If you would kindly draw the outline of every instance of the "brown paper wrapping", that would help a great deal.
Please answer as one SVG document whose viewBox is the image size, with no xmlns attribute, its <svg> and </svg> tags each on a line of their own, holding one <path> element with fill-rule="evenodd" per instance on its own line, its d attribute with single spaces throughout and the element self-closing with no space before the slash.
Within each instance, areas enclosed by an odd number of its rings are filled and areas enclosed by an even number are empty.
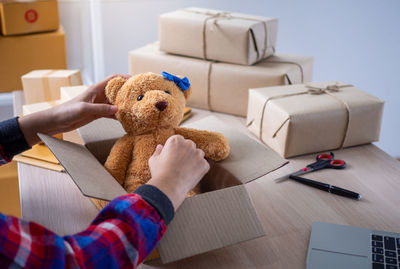
<svg viewBox="0 0 400 269">
<path fill-rule="evenodd" d="M 277 30 L 278 20 L 272 18 L 236 13 L 232 13 L 200 8 L 187 8 L 168 13 L 162 14 L 159 19 L 160 39 L 160 49 L 166 52 L 205 59 L 245 65 L 251 65 L 273 54 L 275 50 L 277 35 Z"/>
<path fill-rule="evenodd" d="M 249 106 L 247 118 L 248 128 L 266 144 L 284 157 L 290 157 L 298 155 L 335 149 L 368 143 L 379 140 L 379 136 L 384 103 L 383 101 L 364 92 L 350 85 L 335 81 L 328 82 L 253 89 L 249 90 Z M 338 86 L 336 91 L 326 90 L 332 85 Z M 311 90 L 321 89 L 318 95 Z"/>
<path fill-rule="evenodd" d="M 248 88 L 282 85 L 288 84 L 288 80 L 294 83 L 310 82 L 312 78 L 313 58 L 306 56 L 299 56 L 284 54 L 277 54 L 252 66 L 238 65 L 209 61 L 169 54 L 159 51 L 157 42 L 135 50 L 129 52 L 129 66 L 131 75 L 147 72 L 161 73 L 163 70 L 173 74 L 187 76 L 191 82 L 192 94 L 188 100 L 187 105 L 189 106 L 242 116 L 246 116 L 248 99 Z"/>
</svg>

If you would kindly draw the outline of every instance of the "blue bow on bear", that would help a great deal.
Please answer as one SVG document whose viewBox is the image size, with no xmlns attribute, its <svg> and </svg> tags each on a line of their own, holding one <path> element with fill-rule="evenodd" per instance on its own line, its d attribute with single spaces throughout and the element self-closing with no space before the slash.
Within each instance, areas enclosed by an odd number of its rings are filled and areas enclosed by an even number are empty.
<svg viewBox="0 0 400 269">
<path fill-rule="evenodd" d="M 164 71 L 163 70 L 162 74 L 166 79 L 172 81 L 179 87 L 184 91 L 188 90 L 190 86 L 190 83 L 188 78 L 186 77 L 182 78 L 182 79 L 174 75 L 168 73 Z"/>
</svg>

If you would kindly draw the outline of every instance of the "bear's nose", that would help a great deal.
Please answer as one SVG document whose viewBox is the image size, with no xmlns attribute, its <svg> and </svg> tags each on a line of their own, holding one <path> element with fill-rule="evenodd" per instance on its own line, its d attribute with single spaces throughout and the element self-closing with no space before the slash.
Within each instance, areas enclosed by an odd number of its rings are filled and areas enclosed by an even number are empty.
<svg viewBox="0 0 400 269">
<path fill-rule="evenodd" d="M 165 110 L 167 106 L 167 103 L 163 101 L 160 101 L 155 104 L 155 105 L 158 110 L 161 111 Z"/>
</svg>

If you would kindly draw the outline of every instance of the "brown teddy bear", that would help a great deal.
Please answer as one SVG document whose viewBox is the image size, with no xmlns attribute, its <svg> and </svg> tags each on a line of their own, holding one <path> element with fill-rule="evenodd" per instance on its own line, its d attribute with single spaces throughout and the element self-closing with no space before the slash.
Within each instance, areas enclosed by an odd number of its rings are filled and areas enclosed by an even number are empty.
<svg viewBox="0 0 400 269">
<path fill-rule="evenodd" d="M 191 94 L 190 83 L 186 77 L 182 78 L 163 72 L 162 75 L 151 73 L 138 74 L 128 79 L 116 77 L 109 81 L 105 90 L 109 102 L 117 106 L 118 110 L 116 117 L 121 123 L 127 134 L 116 141 L 104 165 L 110 174 L 129 192 L 133 191 L 151 178 L 148 162 L 158 144 L 164 145 L 166 141 L 170 136 L 178 134 L 195 142 L 198 148 L 203 149 L 206 158 L 216 161 L 222 160 L 228 156 L 230 148 L 226 138 L 221 134 L 213 132 L 178 127 L 183 117 L 186 100 Z M 192 191 L 189 196 L 194 194 L 198 191 Z"/>
</svg>

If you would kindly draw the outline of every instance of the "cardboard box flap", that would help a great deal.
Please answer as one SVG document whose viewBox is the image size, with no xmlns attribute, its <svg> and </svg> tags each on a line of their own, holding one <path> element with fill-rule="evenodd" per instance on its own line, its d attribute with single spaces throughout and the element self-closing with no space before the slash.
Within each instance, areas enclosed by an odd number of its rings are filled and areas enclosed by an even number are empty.
<svg viewBox="0 0 400 269">
<path fill-rule="evenodd" d="M 237 243 L 243 241 L 252 239 L 266 235 L 260 222 L 250 199 L 244 185 L 237 186 L 203 194 L 186 199 L 177 212 L 175 216 L 158 246 L 158 250 L 163 263 L 167 263 L 212 250 Z"/>
<path fill-rule="evenodd" d="M 90 123 L 78 129 L 78 131 L 85 145 L 88 149 L 97 159 L 101 164 L 104 164 L 107 158 L 110 151 L 116 140 L 123 136 L 125 132 L 121 125 L 119 121 L 105 118 L 101 118 Z"/>
<path fill-rule="evenodd" d="M 218 132 L 224 134 L 228 140 L 231 148 L 231 152 L 227 159 L 216 163 L 216 165 L 221 166 L 224 170 L 229 171 L 230 174 L 243 183 L 247 183 L 271 172 L 279 168 L 288 163 L 288 161 L 284 159 L 268 147 L 258 142 L 244 134 L 228 126 L 214 116 L 210 116 L 189 124 L 183 124 L 183 127 L 194 128 Z"/>
<path fill-rule="evenodd" d="M 61 140 L 42 134 L 37 134 L 52 152 L 71 177 L 82 193 L 86 196 L 109 201 L 119 196 L 127 194 L 127 193 L 121 186 L 104 168 L 88 150 L 85 146 Z"/>
</svg>

